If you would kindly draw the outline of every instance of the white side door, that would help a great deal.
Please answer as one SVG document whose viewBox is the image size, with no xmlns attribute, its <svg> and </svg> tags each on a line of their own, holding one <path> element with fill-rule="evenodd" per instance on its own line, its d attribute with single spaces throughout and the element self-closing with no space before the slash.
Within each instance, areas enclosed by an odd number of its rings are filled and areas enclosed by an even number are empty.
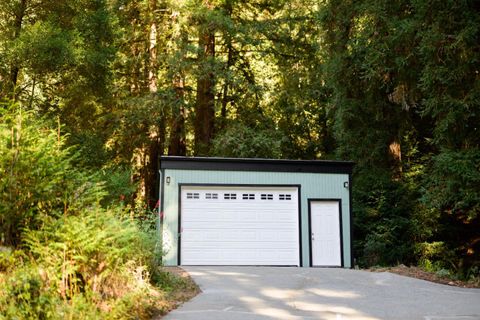
<svg viewBox="0 0 480 320">
<path fill-rule="evenodd" d="M 311 240 L 312 266 L 341 266 L 341 235 L 340 230 L 341 226 L 340 221 L 340 201 L 325 201 L 319 200 L 310 202 L 311 228 Z"/>
</svg>

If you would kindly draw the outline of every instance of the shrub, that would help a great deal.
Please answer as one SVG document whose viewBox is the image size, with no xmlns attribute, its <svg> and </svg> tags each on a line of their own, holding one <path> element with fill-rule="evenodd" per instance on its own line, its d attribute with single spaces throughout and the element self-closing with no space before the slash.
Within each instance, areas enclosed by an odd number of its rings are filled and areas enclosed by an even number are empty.
<svg viewBox="0 0 480 320">
<path fill-rule="evenodd" d="M 17 105 L 13 105 L 0 118 L 0 243 L 16 246 L 20 244 L 22 230 L 26 227 L 33 229 L 40 228 L 44 220 L 50 217 L 56 217 L 67 212 L 74 212 L 81 208 L 93 205 L 99 202 L 105 194 L 98 176 L 79 170 L 71 164 L 75 156 L 71 149 L 63 149 L 64 139 L 58 136 L 57 132 L 49 127 L 47 123 L 30 112 L 22 112 Z"/>
<path fill-rule="evenodd" d="M 455 270 L 455 253 L 451 250 L 449 250 L 445 243 L 440 241 L 435 242 L 425 242 L 417 244 L 416 249 L 419 258 L 418 262 L 419 266 L 426 270 L 431 272 L 435 272 L 446 269 Z"/>
<path fill-rule="evenodd" d="M 386 265 L 393 265 L 399 263 L 410 263 L 414 258 L 414 242 L 412 234 L 413 226 L 412 214 L 415 209 L 415 201 L 411 192 L 400 183 L 392 180 L 388 172 L 380 170 L 367 170 L 358 173 L 354 183 L 353 196 L 354 234 L 354 250 L 361 266 Z"/>
<path fill-rule="evenodd" d="M 134 196 L 137 189 L 137 185 L 131 179 L 132 175 L 132 171 L 130 169 L 121 167 L 116 167 L 114 168 L 106 168 L 101 170 L 100 180 L 105 181 L 105 189 L 109 192 L 102 200 L 102 204 L 109 205 L 117 203 L 132 204 L 133 202 Z"/>
<path fill-rule="evenodd" d="M 122 195 L 130 196 L 133 190 L 128 180 L 129 170 L 106 170 L 95 175 L 74 166 L 76 156 L 72 149 L 65 149 L 63 139 L 43 121 L 35 118 L 33 114 L 22 112 L 15 106 L 0 116 L 0 288 L 0 319 L 150 319 L 157 305 L 159 294 L 150 284 L 151 274 L 158 279 L 162 277 L 157 264 L 156 237 L 152 228 L 156 214 L 138 224 L 133 220 L 134 212 L 126 210 L 116 200 Z M 105 184 L 111 189 L 107 194 Z M 106 183 L 101 180 L 108 175 Z M 106 210 L 102 205 L 111 206 Z M 5 242 L 11 247 L 3 247 Z"/>
<path fill-rule="evenodd" d="M 441 242 L 443 251 L 428 259 L 435 263 L 446 267 L 456 272 L 463 278 L 468 278 L 472 269 L 480 268 L 480 261 L 478 253 L 480 249 L 480 241 L 478 241 L 478 231 L 480 227 L 480 194 L 478 186 L 480 182 L 480 148 L 471 148 L 467 150 L 456 151 L 444 150 L 432 159 L 432 165 L 425 180 L 422 200 L 425 206 L 430 209 L 431 215 L 438 226 L 435 232 L 429 240 L 433 244 Z"/>
<path fill-rule="evenodd" d="M 133 220 L 126 218 L 119 218 L 120 213 L 112 209 L 106 210 L 97 206 L 83 211 L 77 214 L 48 220 L 40 230 L 26 230 L 24 243 L 29 257 L 19 251 L 3 249 L 0 256 L 0 262 L 5 273 L 0 273 L 0 319 L 149 319 L 162 306 L 157 303 L 163 295 L 150 285 L 150 275 L 152 271 L 158 280 L 165 277 L 159 270 L 155 258 L 155 237 L 143 230 Z M 19 265 L 17 257 L 25 257 L 25 265 Z M 14 270 L 13 263 L 19 268 Z"/>
<path fill-rule="evenodd" d="M 57 319 L 57 314 L 54 306 L 59 302 L 54 291 L 46 286 L 40 275 L 39 270 L 32 266 L 26 266 L 17 270 L 7 278 L 0 294 L 0 319 L 29 319 L 33 320 L 40 319 Z"/>
<path fill-rule="evenodd" d="M 154 239 L 151 239 L 140 230 L 133 221 L 126 219 L 119 219 L 112 210 L 104 210 L 100 208 L 94 208 L 76 216 L 66 216 L 46 224 L 41 230 L 27 232 L 25 240 L 29 249 L 38 263 L 42 264 L 54 286 L 60 293 L 63 298 L 70 298 L 79 293 L 90 292 L 99 299 L 118 297 L 136 289 L 139 284 L 148 288 L 149 271 L 142 266 L 150 264 L 154 253 Z"/>
<path fill-rule="evenodd" d="M 28 261 L 28 258 L 25 252 L 21 250 L 16 250 L 9 247 L 0 247 L 0 273 L 7 273 L 11 272 L 20 267 L 24 265 L 24 262 Z"/>
</svg>

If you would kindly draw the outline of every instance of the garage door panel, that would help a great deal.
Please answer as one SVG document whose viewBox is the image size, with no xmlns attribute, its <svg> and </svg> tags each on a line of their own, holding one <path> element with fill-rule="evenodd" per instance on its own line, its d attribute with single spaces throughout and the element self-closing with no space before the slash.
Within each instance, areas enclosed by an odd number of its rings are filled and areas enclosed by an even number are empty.
<svg viewBox="0 0 480 320">
<path fill-rule="evenodd" d="M 297 188 L 287 187 L 274 189 L 270 188 L 208 187 L 197 186 L 181 188 L 181 265 L 299 265 L 299 241 L 298 194 Z M 230 198 L 234 195 L 235 199 Z"/>
<path fill-rule="evenodd" d="M 270 249 L 258 249 L 245 252 L 242 250 L 231 250 L 227 251 L 210 248 L 206 249 L 202 250 L 189 249 L 184 254 L 189 257 L 189 258 L 183 262 L 190 265 L 297 265 L 297 261 L 291 257 L 298 252 L 294 250 L 279 250 L 273 251 Z"/>
<path fill-rule="evenodd" d="M 215 228 L 212 228 L 212 223 L 208 221 L 204 220 L 202 221 L 188 221 L 182 224 L 182 229 L 196 229 L 200 230 L 213 229 L 229 229 L 233 230 L 244 229 L 267 229 L 271 227 L 268 221 L 263 222 L 250 220 L 246 222 L 242 220 L 235 221 L 235 224 L 232 224 L 231 221 L 223 220 L 225 221 L 219 221 L 215 224 Z M 289 230 L 297 225 L 295 221 L 277 221 L 275 230 L 282 230 L 286 229 Z"/>
<path fill-rule="evenodd" d="M 188 222 L 206 222 L 215 221 L 220 223 L 225 222 L 229 222 L 233 221 L 237 223 L 251 222 L 260 223 L 270 224 L 274 220 L 278 222 L 282 222 L 289 223 L 287 222 L 296 223 L 298 218 L 290 214 L 277 214 L 273 213 L 269 214 L 267 213 L 245 212 L 237 213 L 239 212 L 230 212 L 232 213 L 225 212 L 217 213 L 211 212 L 207 212 L 194 217 L 189 218 Z"/>
<path fill-rule="evenodd" d="M 297 241 L 298 237 L 295 233 L 294 235 L 290 230 L 281 231 L 283 230 L 279 230 L 275 231 L 271 231 L 263 232 L 259 235 L 259 240 L 265 241 L 274 240 L 281 241 L 285 241 L 290 243 L 294 243 Z"/>
<path fill-rule="evenodd" d="M 241 203 L 234 204 L 230 204 L 225 206 L 206 206 L 202 204 L 201 209 L 198 208 L 198 202 L 196 205 L 188 206 L 183 206 L 183 210 L 198 210 L 199 217 L 210 212 L 215 212 L 221 210 L 222 214 L 235 213 L 245 213 L 243 214 L 252 213 L 262 213 L 263 215 L 268 214 L 290 214 L 292 210 L 297 210 L 297 205 L 290 206 L 286 206 L 282 208 L 276 207 L 272 210 L 272 205 L 263 207 L 264 206 L 258 206 L 254 204 L 250 204 L 246 205 Z M 241 205 L 242 211 L 237 211 Z"/>
<path fill-rule="evenodd" d="M 275 251 L 281 249 L 278 249 L 281 244 L 283 250 L 289 250 L 294 249 L 297 247 L 290 242 L 280 242 L 273 241 L 267 242 L 263 242 L 260 244 L 256 243 L 253 241 L 246 242 L 230 241 L 224 241 L 219 248 L 218 242 L 212 241 L 206 241 L 199 244 L 197 241 L 189 243 L 187 242 L 181 244 L 185 246 L 189 249 L 199 249 L 203 248 L 207 249 L 220 249 L 227 252 L 231 249 L 239 249 L 251 251 L 252 250 L 270 250 Z M 184 260 L 185 256 L 181 259 Z"/>
<path fill-rule="evenodd" d="M 202 231 L 193 230 L 187 233 L 183 233 L 182 238 L 182 242 L 191 245 L 198 245 L 200 246 L 209 241 L 219 246 L 219 241 L 226 242 L 233 241 L 241 243 L 249 243 L 251 242 L 260 247 L 262 243 L 255 243 L 261 241 L 266 243 L 269 242 L 292 244 L 292 246 L 296 246 L 296 237 L 290 230 L 282 231 L 270 231 L 266 232 L 263 230 L 246 230 L 242 231 L 238 230 L 233 230 L 227 233 L 222 231 L 214 230 L 206 230 Z M 221 246 L 226 246 L 222 242 Z"/>
<path fill-rule="evenodd" d="M 274 213 L 252 212 L 211 212 L 203 212 L 193 217 L 189 217 L 186 222 L 191 222 L 220 221 L 235 221 L 239 223 L 247 222 L 247 223 L 252 221 L 257 222 L 271 222 L 273 219 L 278 221 L 287 222 L 295 222 L 299 219 L 291 214 L 283 213 Z M 293 208 L 292 211 L 296 211 Z"/>
</svg>

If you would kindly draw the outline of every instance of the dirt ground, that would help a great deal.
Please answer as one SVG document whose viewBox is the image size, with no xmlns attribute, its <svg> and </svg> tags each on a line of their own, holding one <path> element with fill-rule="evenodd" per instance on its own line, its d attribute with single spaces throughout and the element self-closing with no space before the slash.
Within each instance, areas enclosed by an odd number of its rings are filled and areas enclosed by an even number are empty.
<svg viewBox="0 0 480 320">
<path fill-rule="evenodd" d="M 162 267 L 162 270 L 167 272 L 173 275 L 176 279 L 177 284 L 173 290 L 167 292 L 164 297 L 162 303 L 162 312 L 157 314 L 154 318 L 156 320 L 160 319 L 170 311 L 175 309 L 182 305 L 184 302 L 188 301 L 200 293 L 201 291 L 194 281 L 191 278 L 186 271 L 178 267 Z"/>
<path fill-rule="evenodd" d="M 433 282 L 453 286 L 467 288 L 480 288 L 480 280 L 467 282 L 466 281 L 456 280 L 446 277 L 442 277 L 436 274 L 431 272 L 427 272 L 417 267 L 408 267 L 404 265 L 400 265 L 395 267 L 379 268 L 373 268 L 368 270 L 374 272 L 388 272 L 395 273 L 401 275 L 415 278 Z"/>
</svg>

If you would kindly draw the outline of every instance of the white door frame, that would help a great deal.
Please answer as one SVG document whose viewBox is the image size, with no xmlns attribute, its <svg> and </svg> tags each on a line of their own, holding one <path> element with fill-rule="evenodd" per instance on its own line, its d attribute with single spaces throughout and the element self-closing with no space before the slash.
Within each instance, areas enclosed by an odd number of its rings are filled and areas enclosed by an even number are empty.
<svg viewBox="0 0 480 320">
<path fill-rule="evenodd" d="M 344 267 L 343 246 L 343 234 L 342 211 L 342 200 L 338 198 L 308 198 L 308 225 L 309 235 L 308 233 L 309 241 L 309 263 L 310 267 Z M 311 209 L 312 203 L 316 202 L 338 202 L 339 213 L 339 225 L 340 231 L 339 229 L 340 243 L 340 260 L 341 262 L 339 266 L 331 266 L 313 265 L 312 228 L 312 214 Z"/>
<path fill-rule="evenodd" d="M 274 187 L 283 188 L 297 188 L 298 206 L 298 243 L 299 247 L 298 258 L 298 267 L 303 267 L 302 242 L 302 211 L 301 204 L 302 200 L 301 193 L 301 184 L 239 184 L 217 183 L 178 183 L 178 212 L 177 219 L 178 217 L 177 242 L 177 262 L 178 266 L 182 266 L 181 251 L 182 241 L 181 237 L 182 231 L 182 214 L 181 210 L 182 188 L 195 187 L 235 187 L 244 188 L 248 187 L 259 188 L 276 188 Z"/>
</svg>

